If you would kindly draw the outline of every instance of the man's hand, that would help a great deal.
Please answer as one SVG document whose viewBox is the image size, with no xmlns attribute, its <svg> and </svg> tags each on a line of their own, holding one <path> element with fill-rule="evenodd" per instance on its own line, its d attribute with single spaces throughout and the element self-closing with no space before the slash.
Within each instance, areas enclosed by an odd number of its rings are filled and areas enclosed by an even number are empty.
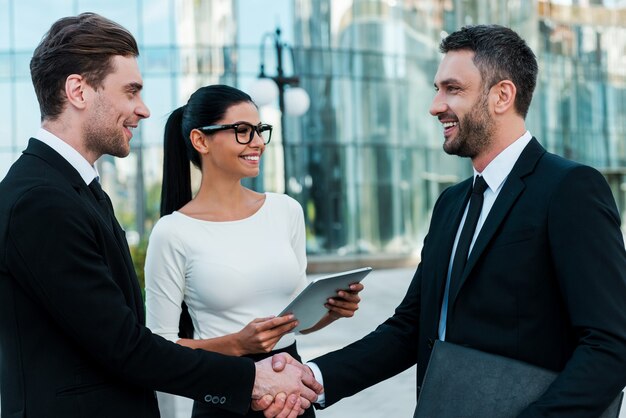
<svg viewBox="0 0 626 418">
<path fill-rule="evenodd" d="M 291 418 L 303 413 L 317 398 L 318 393 L 322 393 L 323 388 L 314 378 L 309 369 L 298 362 L 285 352 L 274 356 L 281 360 L 268 358 L 256 363 L 256 374 L 252 397 L 253 401 L 252 408 L 256 410 L 264 410 L 265 417 Z M 268 406 L 269 397 L 272 397 L 272 403 Z M 275 367 L 272 363 L 278 363 Z"/>
<path fill-rule="evenodd" d="M 305 375 L 309 375 L 311 379 L 315 381 L 319 385 L 315 379 L 313 373 L 309 367 L 299 362 L 287 353 L 282 352 L 272 356 L 272 367 L 275 372 L 280 372 L 284 370 L 287 365 L 291 365 L 299 367 Z M 322 391 L 317 393 L 322 393 L 323 389 Z"/>
<path fill-rule="evenodd" d="M 274 399 L 269 395 L 264 395 L 261 399 L 252 401 L 252 410 L 258 411 L 262 410 L 266 418 L 285 418 L 283 417 L 293 418 L 303 414 L 305 410 L 302 406 L 301 403 L 302 398 L 295 394 L 290 394 L 288 398 L 285 393 L 278 393 Z"/>
<path fill-rule="evenodd" d="M 252 410 L 263 410 L 266 418 L 274 417 L 281 418 L 287 417 L 291 418 L 303 414 L 305 409 L 309 408 L 323 390 L 322 386 L 316 381 L 311 371 L 308 367 L 303 365 L 286 353 L 280 353 L 269 359 L 269 358 L 257 363 L 257 374 L 260 366 L 265 367 L 267 362 L 271 362 L 271 366 L 274 372 L 279 372 L 281 375 L 286 372 L 292 372 L 297 369 L 300 382 L 305 388 L 298 393 L 285 389 L 281 392 L 274 394 L 269 390 L 265 396 L 257 397 L 253 390 L 253 395 Z M 257 385 L 255 380 L 255 389 L 256 391 Z M 293 396 L 299 394 L 299 398 Z M 285 395 L 286 391 L 290 396 Z"/>
</svg>

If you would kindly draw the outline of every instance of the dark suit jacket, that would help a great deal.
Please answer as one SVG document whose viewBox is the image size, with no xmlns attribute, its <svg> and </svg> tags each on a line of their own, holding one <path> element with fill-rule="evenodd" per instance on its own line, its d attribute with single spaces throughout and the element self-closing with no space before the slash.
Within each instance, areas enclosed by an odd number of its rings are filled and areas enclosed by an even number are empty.
<svg viewBox="0 0 626 418">
<path fill-rule="evenodd" d="M 93 195 L 75 169 L 55 151 L 38 140 L 31 139 L 27 148 L 0 184 L 0 340 L 2 417 L 60 417 L 159 417 L 154 390 L 168 392 L 215 404 L 227 410 L 242 413 L 248 410 L 255 374 L 253 362 L 249 359 L 230 357 L 179 346 L 151 333 L 144 325 L 144 309 L 140 290 L 123 233 L 117 222 L 113 225 L 101 215 Z"/>
<path fill-rule="evenodd" d="M 562 373 L 541 398 L 525 411 L 524 416 L 598 417 L 626 384 L 626 257 L 618 213 L 610 190 L 601 174 L 595 170 L 547 153 L 534 138 L 524 150 L 502 188 L 480 232 L 470 256 L 459 287 L 451 290 L 446 340 L 517 359 Z M 434 341 L 438 336 L 438 323 L 447 270 L 456 233 L 471 191 L 471 178 L 444 191 L 435 205 L 429 232 L 424 242 L 421 261 L 404 299 L 390 318 L 369 335 L 345 348 L 313 360 L 322 370 L 327 406 L 391 376 L 417 363 L 417 386 L 421 384 Z"/>
</svg>

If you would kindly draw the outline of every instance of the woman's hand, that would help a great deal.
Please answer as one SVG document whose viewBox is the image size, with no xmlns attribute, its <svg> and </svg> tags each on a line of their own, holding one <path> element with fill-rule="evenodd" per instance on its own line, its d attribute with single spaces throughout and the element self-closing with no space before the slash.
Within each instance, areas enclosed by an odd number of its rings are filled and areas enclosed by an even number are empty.
<svg viewBox="0 0 626 418">
<path fill-rule="evenodd" d="M 365 287 L 360 283 L 352 283 L 347 290 L 339 290 L 337 293 L 337 297 L 329 298 L 327 302 L 324 306 L 330 311 L 316 324 L 310 328 L 300 331 L 301 334 L 307 334 L 318 330 L 328 325 L 338 319 L 344 317 L 352 317 L 359 307 L 360 298 L 359 293 Z"/>
<path fill-rule="evenodd" d="M 239 332 L 233 334 L 237 349 L 238 355 L 242 355 L 260 353 L 267 353 L 271 351 L 282 336 L 296 327 L 298 323 L 291 314 L 281 317 L 268 317 L 255 319 L 248 324 Z"/>
<path fill-rule="evenodd" d="M 360 297 L 359 292 L 363 290 L 364 286 L 360 283 L 354 283 L 350 285 L 348 290 L 339 290 L 337 293 L 338 297 L 330 298 L 324 306 L 329 309 L 329 315 L 336 320 L 337 319 L 344 317 L 348 318 L 354 316 L 354 314 L 359 308 Z"/>
</svg>

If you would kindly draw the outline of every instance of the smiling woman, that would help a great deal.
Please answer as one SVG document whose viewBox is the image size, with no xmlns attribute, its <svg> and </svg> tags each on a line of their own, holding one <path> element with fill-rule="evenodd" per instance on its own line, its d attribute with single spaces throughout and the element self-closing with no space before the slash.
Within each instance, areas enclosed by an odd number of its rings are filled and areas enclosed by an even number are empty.
<svg viewBox="0 0 626 418">
<path fill-rule="evenodd" d="M 304 223 L 302 207 L 289 196 L 273 193 L 258 193 L 242 186 L 241 179 L 257 176 L 264 151 L 271 138 L 272 126 L 260 121 L 258 109 L 247 94 L 230 86 L 214 85 L 201 88 L 192 95 L 186 105 L 174 111 L 167 121 L 164 140 L 165 152 L 161 212 L 162 217 L 155 226 L 150 237 L 145 267 L 147 324 L 156 333 L 185 346 L 258 360 L 277 352 L 287 352 L 299 359 L 292 330 L 299 324 L 292 316 L 273 317 L 307 284 Z M 309 330 L 317 330 L 342 317 L 351 317 L 358 308 L 360 283 L 340 292 L 326 304 L 329 313 Z M 235 417 L 208 404 L 195 402 L 193 417 Z M 201 183 L 198 193 L 192 198 L 190 180 L 190 161 L 201 170 Z M 249 411 L 248 417 L 263 416 L 260 412 Z M 303 416 L 315 416 L 310 407 Z"/>
</svg>

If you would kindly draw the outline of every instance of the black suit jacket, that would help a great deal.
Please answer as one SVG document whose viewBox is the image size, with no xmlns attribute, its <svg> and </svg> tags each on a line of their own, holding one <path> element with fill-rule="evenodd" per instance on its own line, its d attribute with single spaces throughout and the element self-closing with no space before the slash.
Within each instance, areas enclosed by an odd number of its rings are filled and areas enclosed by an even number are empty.
<svg viewBox="0 0 626 418">
<path fill-rule="evenodd" d="M 255 374 L 253 361 L 179 346 L 151 333 L 144 325 L 144 309 L 140 290 L 123 233 L 116 221 L 114 225 L 99 212 L 95 198 L 76 170 L 54 150 L 36 139 L 31 139 L 27 148 L 0 184 L 0 357 L 2 417 L 159 417 L 154 390 L 173 393 L 214 404 L 227 410 L 242 413 L 248 411 Z"/>
<path fill-rule="evenodd" d="M 525 411 L 523 416 L 598 417 L 626 384 L 626 256 L 619 217 L 611 192 L 602 175 L 595 170 L 547 153 L 534 138 L 524 150 L 504 184 L 477 238 L 459 286 L 450 292 L 446 340 L 562 372 L 542 397 Z M 438 336 L 438 324 L 445 281 L 455 235 L 470 195 L 472 182 L 471 178 L 444 191 L 435 205 L 429 232 L 424 242 L 421 261 L 405 297 L 393 316 L 364 338 L 342 349 L 313 360 L 323 373 L 327 406 L 391 376 L 417 363 L 417 386 L 421 384 L 434 341 Z"/>
</svg>

